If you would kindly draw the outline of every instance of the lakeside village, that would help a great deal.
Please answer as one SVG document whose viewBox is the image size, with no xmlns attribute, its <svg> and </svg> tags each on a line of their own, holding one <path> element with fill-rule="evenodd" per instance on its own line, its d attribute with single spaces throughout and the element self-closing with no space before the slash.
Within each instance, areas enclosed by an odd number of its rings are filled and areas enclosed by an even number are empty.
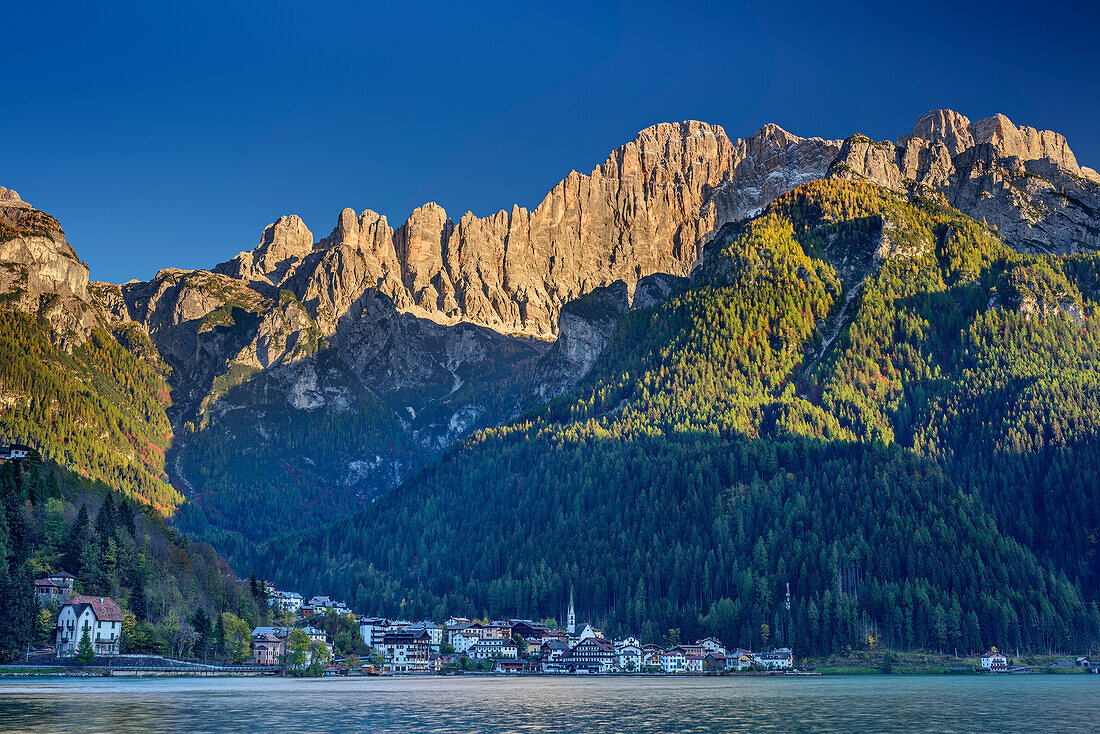
<svg viewBox="0 0 1100 734">
<path fill-rule="evenodd" d="M 592 675 L 616 673 L 693 674 L 740 672 L 795 672 L 793 651 L 786 647 L 757 653 L 744 649 L 729 651 L 713 638 L 670 647 L 642 643 L 632 636 L 610 640 L 590 624 L 577 624 L 571 595 L 564 630 L 553 623 L 521 619 L 482 621 L 453 617 L 440 624 L 428 620 L 416 621 L 357 616 L 343 603 L 322 595 L 306 600 L 298 593 L 275 590 L 269 583 L 259 582 L 272 610 L 286 625 L 257 627 L 250 632 L 251 665 L 328 675 L 401 675 L 458 672 Z M 35 581 L 36 599 L 41 607 L 58 608 L 54 656 L 94 659 L 121 655 L 123 613 L 120 605 L 110 598 L 72 594 L 75 578 L 64 572 Z M 321 628 L 331 628 L 333 621 L 357 626 L 362 653 L 339 656 L 331 635 Z"/>
<path fill-rule="evenodd" d="M 786 647 L 760 652 L 726 648 L 714 637 L 668 647 L 644 643 L 632 636 L 609 639 L 589 623 L 577 624 L 572 593 L 563 630 L 552 620 L 509 619 L 489 621 L 452 617 L 439 624 L 429 620 L 416 621 L 357 616 L 343 603 L 322 595 L 306 600 L 298 593 L 275 590 L 269 583 L 254 581 L 283 625 L 257 627 L 251 631 L 247 657 L 240 662 L 271 672 L 323 675 L 400 675 L 478 672 L 561 675 L 641 674 L 671 675 L 760 674 L 812 675 L 817 673 L 796 669 L 793 651 Z M 108 597 L 73 595 L 75 577 L 59 572 L 34 582 L 39 606 L 58 609 L 54 656 L 93 659 L 120 655 L 123 619 L 122 607 Z M 340 655 L 329 632 L 334 626 L 359 630 L 354 647 L 360 651 Z M 994 647 L 980 656 L 981 669 L 992 673 L 1012 672 L 1008 657 Z M 1100 663 L 1084 655 L 1066 663 L 1095 670 Z"/>
</svg>

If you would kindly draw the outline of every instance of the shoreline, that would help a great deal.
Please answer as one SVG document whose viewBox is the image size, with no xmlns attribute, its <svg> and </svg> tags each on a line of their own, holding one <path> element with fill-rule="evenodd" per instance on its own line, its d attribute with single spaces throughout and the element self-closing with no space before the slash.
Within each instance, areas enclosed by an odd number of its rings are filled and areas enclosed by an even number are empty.
<svg viewBox="0 0 1100 734">
<path fill-rule="evenodd" d="M 386 679 L 391 680 L 442 678 L 482 678 L 503 679 L 536 678 L 567 679 L 611 679 L 634 678 L 681 680 L 692 680 L 716 678 L 768 677 L 777 678 L 880 676 L 910 677 L 917 676 L 962 676 L 1083 675 L 1094 674 L 1089 668 L 1041 668 L 1002 672 L 922 669 L 895 669 L 891 674 L 872 668 L 847 668 L 839 670 L 793 672 L 771 671 L 749 671 L 695 674 L 627 673 L 583 675 L 537 673 L 502 673 L 486 672 L 393 674 L 377 676 L 361 675 L 332 675 L 300 678 L 306 680 Z M 43 666 L 42 670 L 34 670 L 34 666 L 14 666 L 9 670 L 0 669 L 0 679 L 69 678 L 296 678 L 271 671 L 159 671 L 144 669 L 106 668 L 88 668 L 73 670 Z"/>
</svg>

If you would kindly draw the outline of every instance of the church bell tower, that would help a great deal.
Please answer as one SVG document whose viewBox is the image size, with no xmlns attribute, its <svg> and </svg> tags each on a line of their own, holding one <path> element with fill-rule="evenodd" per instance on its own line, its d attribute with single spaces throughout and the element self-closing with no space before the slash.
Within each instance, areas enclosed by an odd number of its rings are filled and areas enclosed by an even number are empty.
<svg viewBox="0 0 1100 734">
<path fill-rule="evenodd" d="M 573 589 L 571 585 L 570 590 L 569 605 L 567 615 L 567 633 L 571 635 L 576 633 L 576 622 L 574 604 Z"/>
</svg>

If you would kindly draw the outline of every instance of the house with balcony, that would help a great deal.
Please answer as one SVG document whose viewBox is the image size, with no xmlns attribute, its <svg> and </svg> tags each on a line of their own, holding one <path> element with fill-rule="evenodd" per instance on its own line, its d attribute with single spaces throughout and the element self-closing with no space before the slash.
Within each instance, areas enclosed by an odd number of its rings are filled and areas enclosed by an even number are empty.
<svg viewBox="0 0 1100 734">
<path fill-rule="evenodd" d="M 43 607 L 52 604 L 60 607 L 73 593 L 75 577 L 65 572 L 57 572 L 35 581 L 35 598 L 38 606 Z"/>
<path fill-rule="evenodd" d="M 985 652 L 981 657 L 981 665 L 983 669 L 993 672 L 1003 672 L 1007 671 L 1008 665 L 1008 658 L 995 647 L 991 647 L 989 651 Z"/>
<path fill-rule="evenodd" d="M 425 631 L 406 631 L 405 630 L 385 633 L 377 648 L 383 657 L 383 671 L 389 673 L 414 673 L 429 672 L 431 665 L 430 635 Z"/>
<path fill-rule="evenodd" d="M 87 633 L 96 656 L 119 655 L 123 616 L 120 606 L 113 600 L 107 597 L 75 595 L 70 597 L 59 610 L 55 639 L 55 654 L 61 657 L 76 656 L 83 635 Z"/>
</svg>

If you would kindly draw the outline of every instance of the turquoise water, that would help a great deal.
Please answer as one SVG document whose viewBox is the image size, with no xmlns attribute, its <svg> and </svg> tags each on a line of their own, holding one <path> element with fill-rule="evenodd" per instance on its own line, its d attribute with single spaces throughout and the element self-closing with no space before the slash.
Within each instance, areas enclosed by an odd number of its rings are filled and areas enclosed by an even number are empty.
<svg viewBox="0 0 1100 734">
<path fill-rule="evenodd" d="M 0 679 L 0 732 L 19 732 L 343 732 L 838 732 L 1100 731 L 1100 676 L 1090 675 L 1044 676 L 854 676 L 803 678 L 518 678 L 188 679 Z"/>
</svg>

